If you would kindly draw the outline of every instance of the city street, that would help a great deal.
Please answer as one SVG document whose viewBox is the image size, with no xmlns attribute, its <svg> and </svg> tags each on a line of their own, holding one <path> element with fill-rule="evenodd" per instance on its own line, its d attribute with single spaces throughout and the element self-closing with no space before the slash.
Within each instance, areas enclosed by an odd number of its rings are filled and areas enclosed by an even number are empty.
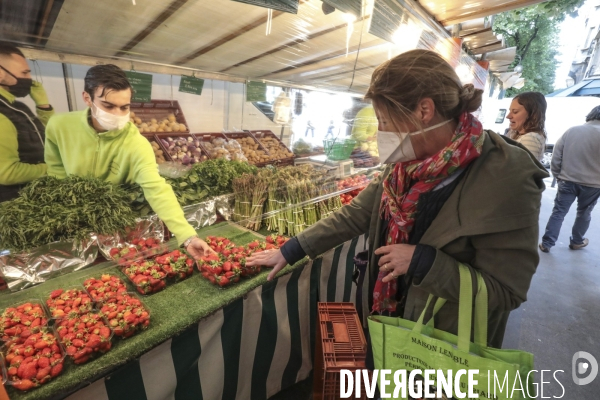
<svg viewBox="0 0 600 400">
<path fill-rule="evenodd" d="M 579 351 L 586 351 L 600 360 L 600 320 L 598 316 L 600 309 L 600 207 L 596 207 L 592 214 L 592 223 L 586 236 L 590 241 L 589 247 L 574 252 L 568 248 L 570 234 L 576 211 L 575 203 L 566 217 L 556 246 L 551 249 L 550 253 L 540 253 L 540 262 L 528 294 L 528 301 L 511 313 L 504 342 L 503 348 L 514 348 L 532 352 L 535 357 L 535 366 L 537 370 L 551 370 L 544 373 L 544 389 L 543 396 L 547 398 L 560 398 L 563 390 L 553 377 L 554 370 L 563 370 L 555 375 L 565 389 L 564 399 L 596 399 L 600 390 L 600 377 L 587 386 L 579 386 L 574 383 L 571 375 L 573 355 Z M 540 217 L 540 239 L 543 234 L 547 222 L 552 210 L 556 189 L 550 187 L 552 179 L 546 179 L 547 188 L 543 195 Z M 539 372 L 536 381 L 541 382 L 541 376 Z M 541 392 L 537 398 L 542 398 Z"/>
</svg>

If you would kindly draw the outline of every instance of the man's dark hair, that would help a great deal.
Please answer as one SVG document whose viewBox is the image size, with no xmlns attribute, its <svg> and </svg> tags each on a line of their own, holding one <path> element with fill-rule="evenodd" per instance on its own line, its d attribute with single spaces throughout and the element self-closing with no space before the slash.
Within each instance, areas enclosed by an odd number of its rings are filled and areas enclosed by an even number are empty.
<svg viewBox="0 0 600 400">
<path fill-rule="evenodd" d="M 15 46 L 7 42 L 0 42 L 0 55 L 5 55 L 9 56 L 15 54 L 25 58 L 25 57 L 21 50 Z"/>
<path fill-rule="evenodd" d="M 98 65 L 90 68 L 87 73 L 84 80 L 84 90 L 90 95 L 93 101 L 96 88 L 103 87 L 100 97 L 104 96 L 107 89 L 119 91 L 129 89 L 131 89 L 131 85 L 124 71 L 116 65 L 110 64 Z"/>
<path fill-rule="evenodd" d="M 590 112 L 586 117 L 586 122 L 596 120 L 600 120 L 600 106 L 597 106 L 590 111 Z"/>
</svg>

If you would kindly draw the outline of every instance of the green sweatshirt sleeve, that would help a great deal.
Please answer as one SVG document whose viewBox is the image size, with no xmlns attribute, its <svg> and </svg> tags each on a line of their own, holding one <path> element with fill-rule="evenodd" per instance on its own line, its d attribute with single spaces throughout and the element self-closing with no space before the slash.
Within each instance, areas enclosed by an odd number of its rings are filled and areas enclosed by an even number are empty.
<svg viewBox="0 0 600 400">
<path fill-rule="evenodd" d="M 37 107 L 36 108 L 36 113 L 38 118 L 42 123 L 46 127 L 48 123 L 50 118 L 55 114 L 55 112 L 53 108 L 47 109 L 41 109 Z"/>
<path fill-rule="evenodd" d="M 173 191 L 170 185 L 159 175 L 154 153 L 149 142 L 143 139 L 140 146 L 136 149 L 134 163 L 133 163 L 135 182 L 142 187 L 145 196 L 153 210 L 175 236 L 179 245 L 192 236 L 196 235 L 195 229 L 188 223 Z"/>
<path fill-rule="evenodd" d="M 46 164 L 30 164 L 20 162 L 18 147 L 17 131 L 13 123 L 5 116 L 0 114 L 0 185 L 10 185 L 23 184 L 29 182 L 46 174 Z"/>
<path fill-rule="evenodd" d="M 47 168 L 47 174 L 50 176 L 54 176 L 60 179 L 66 178 L 67 176 L 60 153 L 59 149 L 56 143 L 55 134 L 55 128 L 53 123 L 54 119 L 51 119 L 46 127 L 45 136 L 45 148 L 44 157 Z"/>
</svg>

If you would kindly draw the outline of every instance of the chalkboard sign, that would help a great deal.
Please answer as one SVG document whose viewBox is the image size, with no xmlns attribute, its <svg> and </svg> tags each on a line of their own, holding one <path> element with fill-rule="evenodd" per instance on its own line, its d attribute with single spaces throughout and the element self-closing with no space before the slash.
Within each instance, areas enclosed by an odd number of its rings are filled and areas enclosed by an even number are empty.
<svg viewBox="0 0 600 400">
<path fill-rule="evenodd" d="M 239 2 L 258 6 L 271 9 L 290 13 L 297 14 L 299 5 L 299 0 L 233 0 Z"/>
<path fill-rule="evenodd" d="M 259 82 L 255 82 L 249 81 L 246 86 L 246 101 L 251 102 L 255 102 L 266 101 L 266 83 Z"/>
<path fill-rule="evenodd" d="M 129 81 L 132 86 L 133 95 L 132 96 L 132 101 L 137 102 L 148 102 L 151 100 L 152 80 L 152 75 L 148 74 L 140 73 L 132 71 L 126 71 L 125 73 Z"/>
<path fill-rule="evenodd" d="M 179 92 L 201 95 L 203 88 L 204 80 L 199 78 L 187 76 L 182 76 L 179 87 Z"/>
</svg>

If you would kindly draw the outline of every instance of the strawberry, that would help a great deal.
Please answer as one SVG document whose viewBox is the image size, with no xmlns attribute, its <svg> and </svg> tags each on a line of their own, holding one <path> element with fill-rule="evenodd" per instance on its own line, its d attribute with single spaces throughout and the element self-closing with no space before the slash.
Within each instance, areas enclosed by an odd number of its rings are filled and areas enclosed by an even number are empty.
<svg viewBox="0 0 600 400">
<path fill-rule="evenodd" d="M 41 368 L 45 368 L 49 366 L 50 365 L 50 361 L 49 358 L 45 357 L 40 357 L 38 360 L 38 367 Z"/>
<path fill-rule="evenodd" d="M 45 379 L 49 374 L 50 376 L 51 367 L 47 367 L 39 369 L 36 375 L 36 380 L 41 381 Z"/>
<path fill-rule="evenodd" d="M 228 278 L 224 276 L 220 276 L 219 278 L 218 276 L 217 282 L 220 287 L 224 287 L 228 285 L 230 283 Z"/>
<path fill-rule="evenodd" d="M 63 363 L 59 363 L 52 367 L 50 373 L 51 377 L 55 377 L 59 375 L 62 371 L 63 367 Z"/>
<path fill-rule="evenodd" d="M 36 384 L 29 379 L 22 379 L 18 381 L 16 381 L 13 385 L 13 387 L 19 390 L 24 391 L 30 390 L 36 386 Z"/>
<path fill-rule="evenodd" d="M 21 365 L 18 369 L 18 376 L 22 379 L 31 379 L 36 377 L 37 373 L 37 369 L 35 364 L 33 363 L 30 363 L 26 364 L 21 364 Z"/>
</svg>

